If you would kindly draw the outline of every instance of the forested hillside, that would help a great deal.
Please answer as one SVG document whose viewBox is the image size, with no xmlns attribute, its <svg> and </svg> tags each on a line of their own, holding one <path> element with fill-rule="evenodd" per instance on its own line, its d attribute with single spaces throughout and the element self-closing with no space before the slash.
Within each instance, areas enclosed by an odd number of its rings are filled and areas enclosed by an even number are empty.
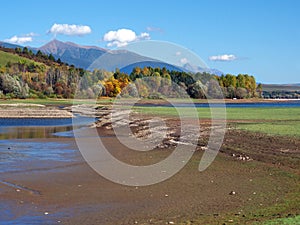
<svg viewBox="0 0 300 225">
<path fill-rule="evenodd" d="M 138 96 L 146 98 L 160 98 L 164 96 L 173 97 L 181 97 L 180 94 L 171 94 L 175 84 L 187 93 L 191 98 L 205 98 L 210 97 L 217 98 L 222 97 L 220 90 L 221 90 L 225 98 L 246 98 L 259 97 L 263 91 L 261 85 L 257 86 L 254 76 L 240 74 L 236 76 L 230 74 L 219 76 L 207 73 L 198 73 L 194 74 L 180 71 L 170 71 L 165 68 L 139 67 L 135 67 L 130 74 L 122 72 L 117 68 L 114 73 L 99 69 L 89 71 L 64 63 L 59 59 L 55 59 L 51 54 L 47 55 L 38 50 L 35 54 L 26 48 L 18 48 L 14 49 L 0 48 L 0 98 L 73 98 L 77 90 L 81 98 L 94 98 L 103 96 L 114 97 L 121 93 L 124 96 Z M 219 85 L 221 89 L 215 88 Z"/>
</svg>

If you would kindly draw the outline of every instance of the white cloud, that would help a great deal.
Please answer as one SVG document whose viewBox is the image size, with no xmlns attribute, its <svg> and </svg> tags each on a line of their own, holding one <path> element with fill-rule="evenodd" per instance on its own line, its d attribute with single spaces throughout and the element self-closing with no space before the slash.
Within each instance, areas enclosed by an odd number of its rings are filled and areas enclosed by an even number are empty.
<svg viewBox="0 0 300 225">
<path fill-rule="evenodd" d="M 15 35 L 12 37 L 8 39 L 5 39 L 4 42 L 6 42 L 14 44 L 26 44 L 24 43 L 32 42 L 33 40 L 32 36 L 34 35 L 28 34 L 27 35 L 19 36 Z"/>
<path fill-rule="evenodd" d="M 39 36 L 39 34 L 32 32 L 29 33 L 24 35 L 26 37 L 30 37 Z"/>
<path fill-rule="evenodd" d="M 181 54 L 180 50 L 179 52 L 178 50 L 175 54 L 177 55 L 175 56 L 180 56 Z"/>
<path fill-rule="evenodd" d="M 148 32 L 163 32 L 163 30 L 162 29 L 158 27 L 153 27 L 149 26 L 146 28 Z"/>
<path fill-rule="evenodd" d="M 90 34 L 92 31 L 90 27 L 85 25 L 79 25 L 61 24 L 57 24 L 55 23 L 50 29 L 48 32 L 49 33 L 55 34 L 55 35 L 59 34 L 71 36 L 82 36 L 88 34 Z"/>
<path fill-rule="evenodd" d="M 209 60 L 214 61 L 233 61 L 237 59 L 237 57 L 235 55 L 231 54 L 223 54 L 225 55 L 221 55 L 211 56 L 210 55 Z"/>
<path fill-rule="evenodd" d="M 180 61 L 180 63 L 184 64 L 188 63 L 188 59 L 186 58 L 181 58 Z"/>
<path fill-rule="evenodd" d="M 147 40 L 150 39 L 150 34 L 146 32 L 144 32 L 140 34 L 139 39 Z"/>
<path fill-rule="evenodd" d="M 108 42 L 107 45 L 109 47 L 114 47 L 112 46 L 121 47 L 126 46 L 128 43 L 140 40 L 146 40 L 150 39 L 150 34 L 145 32 L 144 32 L 139 35 L 136 34 L 133 30 L 127 29 L 117 29 L 119 30 L 114 30 L 110 31 L 105 34 L 104 33 L 103 40 L 107 42 Z"/>
</svg>

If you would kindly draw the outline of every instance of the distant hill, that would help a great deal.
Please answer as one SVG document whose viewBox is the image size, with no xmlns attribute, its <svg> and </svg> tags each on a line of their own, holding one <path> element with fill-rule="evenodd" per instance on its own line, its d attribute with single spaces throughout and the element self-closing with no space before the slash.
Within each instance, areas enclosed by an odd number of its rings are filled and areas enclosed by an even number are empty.
<svg viewBox="0 0 300 225">
<path fill-rule="evenodd" d="M 264 91 L 300 91 L 300 83 L 296 83 L 298 84 L 263 84 L 262 86 Z"/>
<path fill-rule="evenodd" d="M 16 48 L 23 48 L 23 46 L 18 45 L 9 43 L 3 42 L 0 41 L 0 46 L 2 47 L 15 49 Z"/>
<path fill-rule="evenodd" d="M 220 76 L 224 74 L 222 71 L 215 69 L 207 68 L 203 68 L 199 66 L 195 66 L 188 63 L 187 63 L 183 65 L 183 68 L 187 71 L 189 71 L 195 73 L 199 72 L 202 73 L 204 72 Z"/>
<path fill-rule="evenodd" d="M 142 63 L 146 61 L 156 61 L 152 59 L 126 50 L 117 50 L 115 51 L 110 51 L 100 57 L 90 65 L 89 70 L 92 70 L 96 68 L 100 68 L 104 69 L 108 71 L 115 71 L 116 68 L 122 69 L 123 68 L 134 63 Z"/>
<path fill-rule="evenodd" d="M 96 68 L 99 69 L 104 69 L 109 71 L 113 71 L 118 68 L 129 73 L 131 72 L 130 69 L 134 69 L 132 65 L 137 66 L 142 68 L 146 66 L 155 67 L 165 67 L 170 70 L 174 70 L 188 72 L 205 72 L 217 75 L 221 75 L 224 73 L 215 69 L 208 69 L 197 66 L 186 64 L 182 67 L 177 66 L 166 63 L 147 57 L 125 50 L 110 50 L 102 48 L 95 46 L 84 46 L 80 45 L 70 42 L 62 42 L 58 40 L 54 39 L 48 43 L 38 48 L 27 47 L 35 53 L 39 50 L 47 55 L 51 54 L 57 59 L 61 58 L 61 61 L 80 68 L 92 70 Z M 9 48 L 14 48 L 18 47 L 23 48 L 23 46 L 15 45 L 7 43 L 1 42 L 0 41 L 0 45 Z"/>
<path fill-rule="evenodd" d="M 62 61 L 80 68 L 92 70 L 96 68 L 99 69 L 104 69 L 109 71 L 113 71 L 117 68 L 121 68 L 125 66 L 136 62 L 148 60 L 153 60 L 129 51 L 123 50 L 117 50 L 113 51 L 106 49 L 101 48 L 94 46 L 83 46 L 70 42 L 63 42 L 56 40 L 54 40 L 37 49 L 41 51 L 46 54 L 52 54 L 56 59 L 60 58 Z"/>
<path fill-rule="evenodd" d="M 186 72 L 188 71 L 183 68 L 182 68 L 169 64 L 163 62 L 155 61 L 142 61 L 144 62 L 139 62 L 131 64 L 120 69 L 120 71 L 126 73 L 126 74 L 130 74 L 136 66 L 137 67 L 144 68 L 144 67 L 161 68 L 165 67 L 167 70 L 172 71 Z"/>
<path fill-rule="evenodd" d="M 76 67 L 80 67 L 86 69 L 99 57 L 107 52 L 107 50 L 93 46 L 82 46 L 69 42 L 63 42 L 56 40 L 54 40 L 39 48 L 37 49 L 39 50 L 46 54 L 52 54 L 56 59 L 60 58 L 61 60 L 62 61 L 67 63 L 71 65 L 75 65 Z"/>
</svg>

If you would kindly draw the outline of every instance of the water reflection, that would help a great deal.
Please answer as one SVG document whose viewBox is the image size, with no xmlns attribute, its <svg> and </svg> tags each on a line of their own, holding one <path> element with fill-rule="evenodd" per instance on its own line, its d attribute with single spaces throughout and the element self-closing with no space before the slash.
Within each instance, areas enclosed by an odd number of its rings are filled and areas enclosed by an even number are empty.
<svg viewBox="0 0 300 225">
<path fill-rule="evenodd" d="M 60 137 L 65 135 L 58 135 L 61 133 L 65 133 L 67 134 L 72 133 L 73 127 L 71 126 L 64 126 L 52 127 L 54 126 L 46 127 L 40 127 L 42 126 L 36 127 L 27 127 L 21 126 L 23 127 L 0 127 L 0 140 L 15 139 L 24 139 L 43 138 L 47 138 Z"/>
<path fill-rule="evenodd" d="M 76 115 L 76 117 L 72 119 L 70 118 L 64 118 L 48 119 L 46 118 L 42 119 L 26 118 L 10 119 L 6 119 L 0 118 L 0 140 L 15 139 L 53 138 L 54 137 L 73 137 L 73 130 L 78 128 L 85 127 L 91 124 L 95 121 L 95 118 L 87 117 Z"/>
</svg>

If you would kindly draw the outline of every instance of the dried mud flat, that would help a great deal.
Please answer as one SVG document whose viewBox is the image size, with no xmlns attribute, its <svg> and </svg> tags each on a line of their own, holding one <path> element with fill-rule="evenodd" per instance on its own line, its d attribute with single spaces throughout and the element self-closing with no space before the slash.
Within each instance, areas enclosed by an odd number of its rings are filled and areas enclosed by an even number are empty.
<svg viewBox="0 0 300 225">
<path fill-rule="evenodd" d="M 12 118 L 16 119 L 29 118 L 72 118 L 74 115 L 70 112 L 66 110 L 59 109 L 56 107 L 46 107 L 45 105 L 35 104 L 1 104 L 0 113 L 0 118 Z"/>
<path fill-rule="evenodd" d="M 72 162 L 46 164 L 37 169 L 31 169 L 35 163 L 20 165 L 24 167 L 23 171 L 1 173 L 1 180 L 7 183 L 0 182 L 1 197 L 3 212 L 7 212 L 6 219 L 10 213 L 21 219 L 27 217 L 38 224 L 186 224 L 243 224 L 262 220 L 266 218 L 275 218 L 299 215 L 299 202 L 287 209 L 277 209 L 276 213 L 268 214 L 268 207 L 283 204 L 295 193 L 299 193 L 300 140 L 293 138 L 279 138 L 237 130 L 230 126 L 226 134 L 223 145 L 217 157 L 210 167 L 203 172 L 198 172 L 198 165 L 208 140 L 210 121 L 201 121 L 201 134 L 195 154 L 186 166 L 176 175 L 164 182 L 146 187 L 129 187 L 116 184 L 105 179 L 92 170 L 84 161 L 79 152 L 76 153 L 76 159 Z M 116 158 L 134 165 L 149 165 L 166 158 L 173 150 L 178 140 L 180 124 L 178 120 L 173 118 L 165 118 L 168 134 L 162 145 L 149 152 L 135 152 L 123 146 L 114 135 L 109 119 L 109 113 L 105 109 L 101 112 L 102 119 L 96 126 L 100 136 L 104 137 L 103 142 Z M 130 125 L 133 132 L 142 138 L 147 136 L 150 118 L 141 118 L 135 117 Z M 60 138 L 51 140 L 68 143 L 76 148 L 75 144 L 73 139 Z M 121 114 L 118 122 L 120 126 L 125 122 Z"/>
</svg>

